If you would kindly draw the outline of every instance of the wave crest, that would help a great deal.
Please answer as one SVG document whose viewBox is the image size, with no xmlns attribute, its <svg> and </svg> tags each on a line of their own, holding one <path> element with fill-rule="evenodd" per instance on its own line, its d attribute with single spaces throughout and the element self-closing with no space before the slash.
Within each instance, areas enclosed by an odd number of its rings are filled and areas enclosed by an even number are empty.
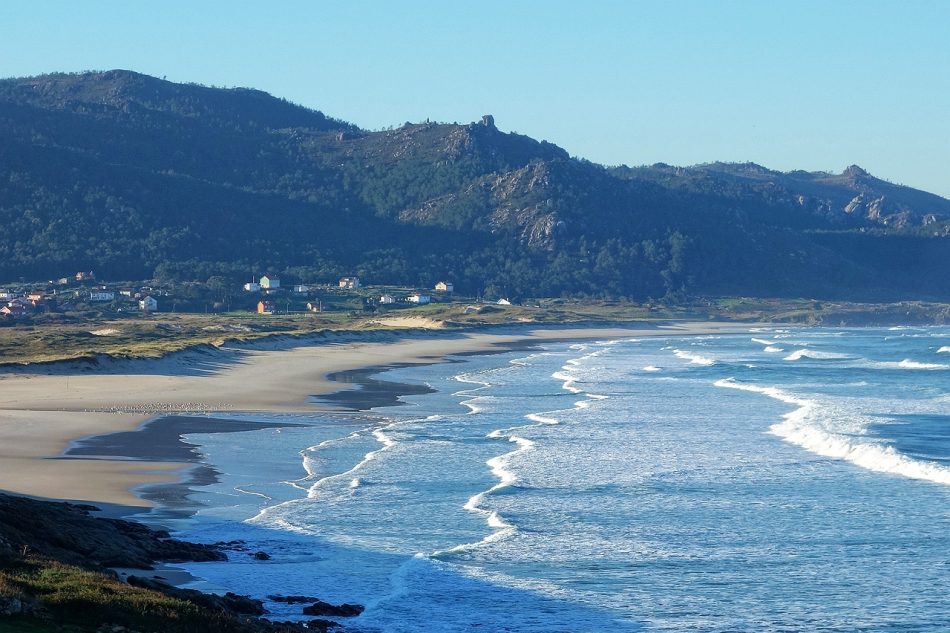
<svg viewBox="0 0 950 633">
<path fill-rule="evenodd" d="M 690 363 L 705 366 L 711 366 L 717 362 L 713 359 L 709 358 L 687 351 L 675 349 L 673 351 L 675 356 L 682 359 L 690 361 Z"/>
<path fill-rule="evenodd" d="M 842 360 L 855 358 L 853 356 L 838 353 L 817 351 L 805 348 L 797 350 L 784 358 L 787 361 L 796 361 L 805 358 L 816 360 Z"/>
<path fill-rule="evenodd" d="M 784 421 L 770 426 L 771 432 L 789 442 L 821 456 L 848 461 L 867 470 L 903 476 L 908 478 L 929 481 L 944 485 L 950 485 L 950 468 L 929 462 L 916 460 L 898 452 L 892 447 L 880 444 L 854 441 L 853 437 L 836 433 L 826 428 L 829 421 L 833 422 L 833 415 L 820 406 L 818 402 L 791 395 L 775 387 L 765 387 L 738 382 L 730 378 L 716 381 L 714 386 L 760 393 L 799 408 L 782 416 Z"/>
</svg>

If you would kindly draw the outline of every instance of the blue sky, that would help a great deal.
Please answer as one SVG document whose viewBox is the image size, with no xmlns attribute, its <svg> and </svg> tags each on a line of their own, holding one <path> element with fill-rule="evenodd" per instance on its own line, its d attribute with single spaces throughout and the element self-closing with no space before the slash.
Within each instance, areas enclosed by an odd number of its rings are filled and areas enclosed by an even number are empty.
<svg viewBox="0 0 950 633">
<path fill-rule="evenodd" d="M 180 2 L 8 0 L 0 4 L 0 76 L 22 76 L 54 71 L 126 68 L 178 81 L 258 88 L 371 129 L 427 119 L 466 122 L 491 112 L 500 128 L 555 142 L 575 155 L 606 164 L 692 164 L 716 160 L 757 162 L 773 168 L 839 171 L 854 162 L 883 178 L 950 196 L 950 1 L 634 1 L 390 1 Z"/>
</svg>

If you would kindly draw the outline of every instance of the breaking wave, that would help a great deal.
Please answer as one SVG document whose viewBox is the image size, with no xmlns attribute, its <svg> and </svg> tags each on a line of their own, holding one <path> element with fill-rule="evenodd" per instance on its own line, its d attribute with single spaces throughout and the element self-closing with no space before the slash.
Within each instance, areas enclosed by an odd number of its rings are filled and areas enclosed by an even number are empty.
<svg viewBox="0 0 950 633">
<path fill-rule="evenodd" d="M 673 351 L 675 356 L 682 359 L 690 361 L 690 363 L 705 366 L 711 366 L 717 362 L 713 359 L 709 358 L 687 351 L 675 349 Z"/>
<path fill-rule="evenodd" d="M 769 430 L 774 434 L 813 453 L 830 458 L 844 460 L 871 471 L 893 474 L 950 486 L 950 469 L 931 462 L 916 460 L 900 453 L 890 446 L 875 443 L 855 441 L 853 431 L 846 435 L 835 431 L 834 425 L 853 426 L 858 422 L 852 412 L 837 412 L 815 401 L 792 395 L 776 387 L 766 387 L 738 382 L 731 378 L 715 381 L 714 386 L 758 393 L 797 407 L 794 411 L 783 415 L 782 422 L 772 425 Z"/>
<path fill-rule="evenodd" d="M 797 350 L 784 358 L 787 361 L 796 361 L 805 358 L 816 360 L 845 360 L 854 358 L 853 356 L 838 353 L 817 351 L 805 348 Z"/>
</svg>

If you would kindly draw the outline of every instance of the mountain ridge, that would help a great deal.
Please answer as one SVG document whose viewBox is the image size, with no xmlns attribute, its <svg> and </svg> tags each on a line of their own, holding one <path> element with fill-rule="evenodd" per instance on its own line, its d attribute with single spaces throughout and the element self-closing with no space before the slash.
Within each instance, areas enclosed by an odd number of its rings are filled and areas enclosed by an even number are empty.
<svg viewBox="0 0 950 633">
<path fill-rule="evenodd" d="M 525 296 L 570 295 L 643 297 L 727 293 L 832 296 L 950 296 L 950 284 L 937 277 L 950 258 L 950 200 L 879 179 L 854 165 L 841 172 L 779 172 L 749 163 L 715 163 L 686 167 L 664 165 L 607 167 L 572 157 L 554 144 L 499 130 L 490 114 L 470 124 L 407 123 L 395 129 L 370 131 L 253 89 L 176 84 L 125 70 L 0 80 L 0 215 L 11 239 L 0 245 L 0 277 L 53 275 L 64 267 L 186 278 L 223 274 L 235 278 L 267 269 L 301 277 L 326 277 L 355 272 L 381 280 L 422 285 L 450 275 L 463 290 Z M 899 251 L 911 243 L 918 258 L 909 262 Z"/>
</svg>

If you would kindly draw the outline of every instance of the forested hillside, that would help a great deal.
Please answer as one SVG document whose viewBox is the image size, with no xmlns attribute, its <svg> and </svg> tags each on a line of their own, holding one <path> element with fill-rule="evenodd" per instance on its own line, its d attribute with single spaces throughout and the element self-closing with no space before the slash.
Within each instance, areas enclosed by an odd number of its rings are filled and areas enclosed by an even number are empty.
<svg viewBox="0 0 950 633">
<path fill-rule="evenodd" d="M 93 268 L 101 277 L 202 279 L 221 274 L 238 281 L 266 271 L 310 282 L 352 273 L 379 283 L 431 285 L 436 279 L 452 279 L 460 292 L 514 297 L 567 295 L 648 298 L 733 294 L 869 299 L 950 298 L 950 200 L 883 181 L 852 165 L 841 174 L 772 171 L 756 165 L 714 164 L 683 168 L 665 165 L 609 168 L 574 158 L 556 145 L 499 130 L 490 116 L 472 124 L 408 123 L 393 130 L 369 131 L 257 91 L 176 84 L 125 70 L 0 80 L 0 280 L 50 278 Z"/>
</svg>

